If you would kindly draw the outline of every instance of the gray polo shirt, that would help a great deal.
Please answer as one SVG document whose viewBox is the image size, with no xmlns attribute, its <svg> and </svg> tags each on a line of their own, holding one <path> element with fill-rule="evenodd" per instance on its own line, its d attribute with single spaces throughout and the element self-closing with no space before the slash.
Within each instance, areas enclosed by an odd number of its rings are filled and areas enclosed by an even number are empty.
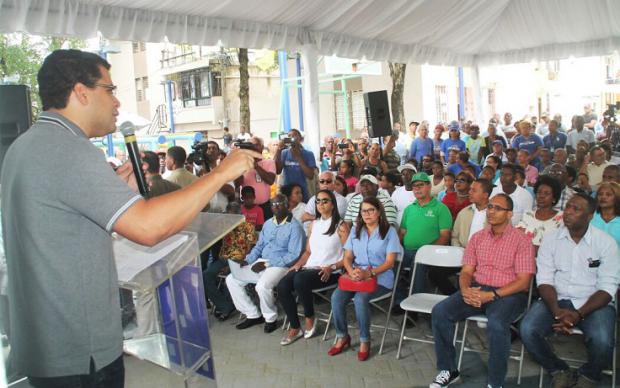
<svg viewBox="0 0 620 388">
<path fill-rule="evenodd" d="M 8 270 L 8 292 L 10 307 L 12 355 L 20 372 L 28 376 L 49 377 L 89 373 L 90 357 L 94 360 L 96 369 L 106 366 L 122 354 L 122 332 L 116 269 L 113 257 L 111 233 L 114 224 L 129 207 L 141 198 L 119 179 L 107 163 L 103 153 L 92 144 L 80 128 L 59 114 L 44 112 L 33 126 L 13 143 L 5 156 L 1 179 L 2 223 Z"/>
</svg>

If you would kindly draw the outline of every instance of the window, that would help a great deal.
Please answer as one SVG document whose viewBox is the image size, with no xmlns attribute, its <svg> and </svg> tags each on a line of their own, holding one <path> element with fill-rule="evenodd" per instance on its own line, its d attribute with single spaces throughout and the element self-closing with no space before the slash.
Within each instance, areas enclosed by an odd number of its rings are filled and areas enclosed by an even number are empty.
<svg viewBox="0 0 620 388">
<path fill-rule="evenodd" d="M 144 89 L 143 78 L 135 78 L 136 99 L 139 102 L 144 100 Z"/>
<path fill-rule="evenodd" d="M 496 112 L 496 93 L 495 89 L 488 89 L 487 95 L 488 99 L 489 112 L 493 113 L 492 114 Z"/>
<path fill-rule="evenodd" d="M 448 102 L 447 87 L 444 85 L 435 85 L 435 96 L 436 114 L 436 118 L 438 122 L 448 122 Z"/>
<path fill-rule="evenodd" d="M 361 90 L 351 92 L 352 113 L 353 119 L 353 123 L 352 127 L 356 130 L 361 130 L 367 125 L 365 107 L 363 95 L 363 91 Z"/>
<path fill-rule="evenodd" d="M 180 74 L 181 82 L 181 95 L 184 107 L 206 106 L 211 104 L 211 90 L 210 73 L 208 68 L 202 68 Z"/>
<path fill-rule="evenodd" d="M 139 52 L 139 43 L 137 42 L 132 42 L 132 46 L 133 52 L 134 54 Z"/>
<path fill-rule="evenodd" d="M 464 106 L 465 104 L 464 110 L 465 118 L 470 119 L 474 117 L 474 103 L 473 92 L 471 87 L 465 87 L 464 90 Z"/>
<path fill-rule="evenodd" d="M 144 51 L 146 51 L 146 43 L 144 42 L 139 42 L 139 48 L 141 52 Z"/>
<path fill-rule="evenodd" d="M 605 57 L 605 64 L 606 84 L 620 84 L 620 64 L 616 61 L 614 56 Z"/>
</svg>

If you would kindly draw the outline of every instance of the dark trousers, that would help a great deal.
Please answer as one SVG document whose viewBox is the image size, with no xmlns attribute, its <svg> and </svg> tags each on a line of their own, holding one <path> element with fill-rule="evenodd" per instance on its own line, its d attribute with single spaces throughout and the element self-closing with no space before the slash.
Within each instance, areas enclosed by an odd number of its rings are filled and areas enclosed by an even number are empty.
<svg viewBox="0 0 620 388">
<path fill-rule="evenodd" d="M 28 377 L 30 385 L 36 388 L 123 388 L 125 372 L 123 360 L 122 355 L 111 363 L 97 371 L 95 369 L 94 361 L 91 357 L 90 364 L 90 372 L 86 375 L 75 375 L 56 377 Z"/>
<path fill-rule="evenodd" d="M 304 316 L 308 318 L 315 316 L 312 290 L 320 288 L 337 283 L 338 275 L 332 274 L 326 283 L 320 280 L 319 270 L 314 269 L 310 270 L 303 269 L 297 272 L 291 272 L 281 279 L 277 287 L 278 298 L 284 309 L 292 329 L 300 329 L 300 323 L 297 311 L 297 303 L 293 292 L 296 293 L 304 309 Z"/>
</svg>

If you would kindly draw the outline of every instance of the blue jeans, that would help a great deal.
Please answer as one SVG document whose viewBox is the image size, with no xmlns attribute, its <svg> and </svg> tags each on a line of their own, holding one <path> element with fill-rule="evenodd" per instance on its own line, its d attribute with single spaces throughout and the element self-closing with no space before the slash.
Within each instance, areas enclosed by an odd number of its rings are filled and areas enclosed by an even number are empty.
<svg viewBox="0 0 620 388">
<path fill-rule="evenodd" d="M 227 260 L 218 259 L 211 262 L 205 270 L 203 270 L 203 279 L 206 297 L 211 300 L 211 301 L 215 306 L 216 311 L 227 315 L 235 309 L 231 299 L 225 291 L 218 290 L 218 275 L 221 271 L 223 269 L 229 265 Z"/>
<path fill-rule="evenodd" d="M 30 385 L 36 388 L 124 388 L 124 377 L 125 373 L 124 366 L 123 357 L 122 355 L 111 363 L 96 371 L 93 359 L 90 360 L 90 372 L 86 375 L 76 375 L 56 377 L 36 377 L 30 376 L 28 377 Z"/>
<path fill-rule="evenodd" d="M 456 371 L 457 367 L 456 353 L 453 343 L 455 323 L 474 315 L 485 314 L 488 320 L 487 327 L 487 337 L 489 345 L 488 370 L 488 383 L 493 387 L 504 385 L 511 344 L 510 325 L 525 309 L 528 296 L 524 293 L 513 294 L 485 304 L 478 308 L 465 303 L 460 290 L 435 306 L 432 311 L 432 328 L 435 341 L 435 348 L 437 360 L 437 369 L 442 370 Z M 485 291 L 492 291 L 494 287 L 481 285 L 481 289 Z"/>
<path fill-rule="evenodd" d="M 616 322 L 615 311 L 613 307 L 609 305 L 595 311 L 587 316 L 584 320 L 578 323 L 577 327 L 583 331 L 588 355 L 588 361 L 580 367 L 578 373 L 597 382 L 602 378 L 602 370 L 611 366 L 614 344 L 614 326 Z M 570 368 L 567 363 L 557 357 L 545 338 L 553 333 L 552 326 L 555 318 L 542 300 L 535 303 L 526 315 L 521 324 L 521 338 L 526 348 L 533 358 L 546 370 L 550 373 Z M 559 308 L 576 310 L 570 300 L 558 300 Z"/>
<path fill-rule="evenodd" d="M 382 295 L 387 294 L 390 290 L 382 286 L 378 286 L 378 290 L 371 294 L 363 292 L 358 292 L 344 291 L 338 288 L 333 293 L 331 299 L 333 319 L 337 337 L 340 338 L 345 337 L 348 333 L 348 327 L 346 313 L 346 307 L 350 300 L 353 299 L 355 311 L 360 333 L 360 342 L 370 342 L 370 333 L 371 317 L 369 301 Z"/>
</svg>

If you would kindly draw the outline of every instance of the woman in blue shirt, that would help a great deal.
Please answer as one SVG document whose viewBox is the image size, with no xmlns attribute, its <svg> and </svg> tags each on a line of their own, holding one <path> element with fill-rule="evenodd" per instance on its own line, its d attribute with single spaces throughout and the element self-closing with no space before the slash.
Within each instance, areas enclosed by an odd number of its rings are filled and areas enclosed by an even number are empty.
<svg viewBox="0 0 620 388">
<path fill-rule="evenodd" d="M 613 237 L 620 248 L 620 185 L 614 182 L 604 182 L 601 183 L 597 192 L 597 199 L 599 206 L 592 219 L 591 225 L 597 227 Z"/>
<path fill-rule="evenodd" d="M 400 242 L 396 230 L 390 226 L 382 205 L 376 197 L 368 197 L 363 200 L 355 226 L 352 230 L 344 247 L 345 251 L 343 261 L 344 268 L 349 276 L 354 280 L 365 280 L 373 277 L 377 277 L 378 289 L 373 293 L 345 291 L 337 288 L 331 297 L 333 315 L 337 338 L 336 344 L 327 352 L 331 356 L 339 354 L 345 347 L 350 346 L 351 339 L 348 333 L 348 327 L 346 313 L 346 306 L 352 298 L 353 300 L 360 333 L 360 346 L 357 359 L 364 362 L 370 355 L 370 300 L 390 292 L 394 285 L 394 274 L 393 269 L 397 256 L 401 251 Z"/>
</svg>

